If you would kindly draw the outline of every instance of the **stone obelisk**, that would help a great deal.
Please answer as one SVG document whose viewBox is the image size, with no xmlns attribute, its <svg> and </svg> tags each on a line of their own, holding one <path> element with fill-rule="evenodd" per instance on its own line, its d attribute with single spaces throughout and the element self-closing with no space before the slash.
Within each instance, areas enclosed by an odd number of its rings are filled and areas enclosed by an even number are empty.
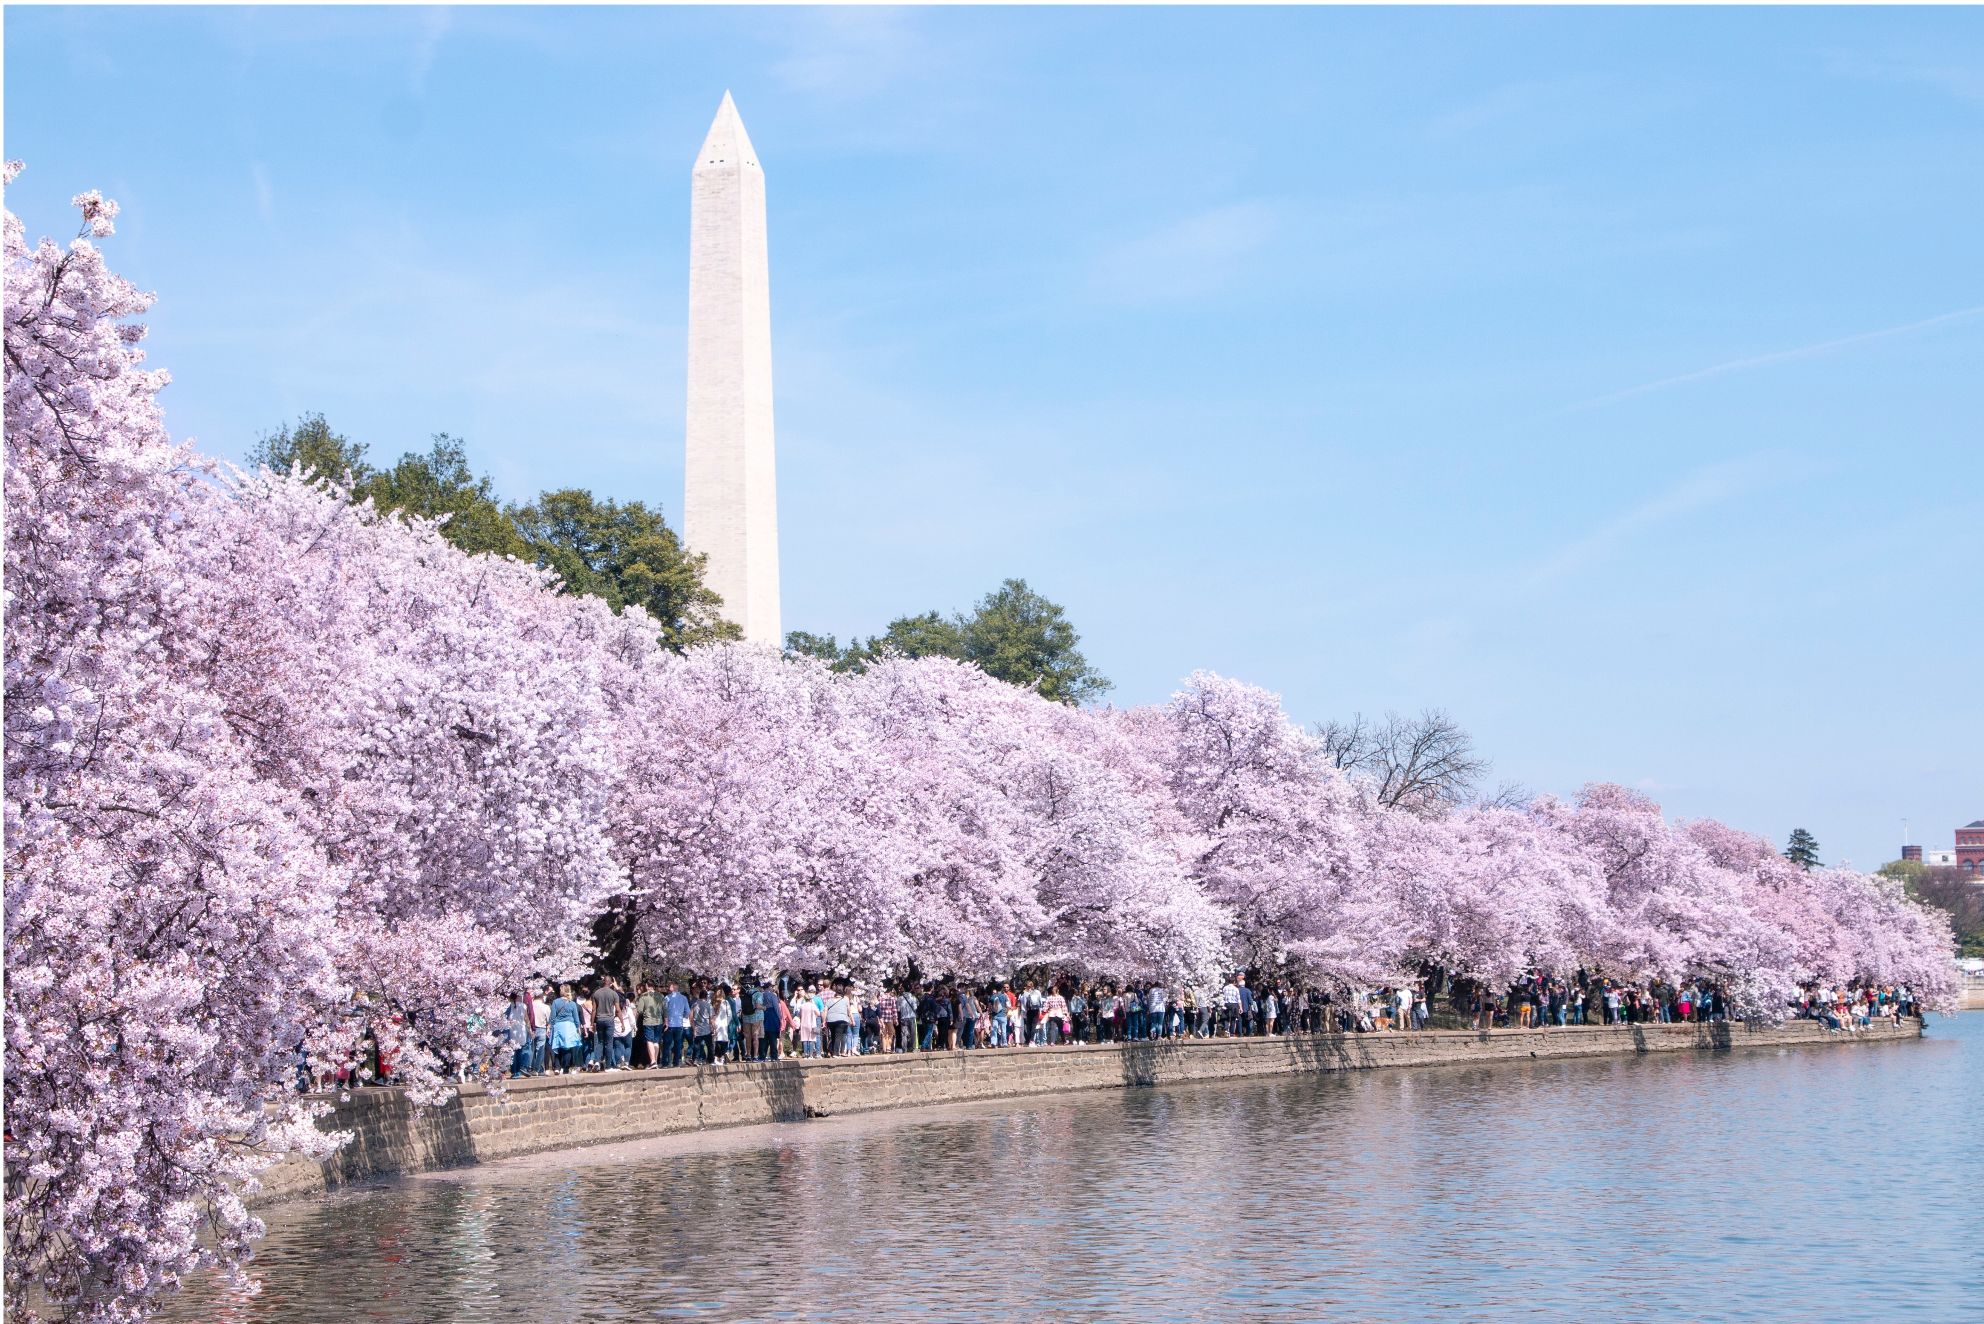
<svg viewBox="0 0 1984 1324">
<path fill-rule="evenodd" d="M 684 542 L 690 552 L 707 554 L 705 583 L 723 598 L 722 616 L 740 626 L 747 641 L 781 645 L 774 451 L 765 177 L 730 95 L 726 92 L 692 172 L 692 198 Z"/>
</svg>

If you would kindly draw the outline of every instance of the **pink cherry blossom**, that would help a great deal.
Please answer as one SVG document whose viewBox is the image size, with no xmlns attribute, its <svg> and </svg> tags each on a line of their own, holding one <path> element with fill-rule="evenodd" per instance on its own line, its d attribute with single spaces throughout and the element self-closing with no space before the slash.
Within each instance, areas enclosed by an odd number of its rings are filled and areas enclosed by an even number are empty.
<svg viewBox="0 0 1984 1324">
<path fill-rule="evenodd" d="M 594 934 L 650 965 L 715 974 L 798 966 L 990 976 L 1031 964 L 1122 977 L 1256 966 L 1342 986 L 1392 982 L 1430 961 L 1491 984 L 1587 966 L 1624 979 L 1715 979 L 1741 1014 L 1770 1017 L 1812 983 L 1904 983 L 1934 1006 L 1953 998 L 1949 923 L 1883 878 L 1790 866 L 1766 841 L 1708 820 L 1670 824 L 1646 796 L 1608 784 L 1522 806 L 1407 815 L 1333 769 L 1267 690 L 1199 672 L 1165 705 L 1076 710 L 944 658 L 887 658 L 854 677 L 739 643 L 668 653 L 642 611 L 557 594 L 545 571 L 455 549 L 431 525 L 384 518 L 328 481 L 226 470 L 167 437 L 155 398 L 169 378 L 142 365 L 144 295 L 108 269 L 94 241 L 114 233 L 115 202 L 80 193 L 83 232 L 64 248 L 5 217 L 5 828 L 7 1289 L 39 1291 L 73 1317 L 136 1321 L 201 1266 L 239 1272 L 261 1227 L 242 1202 L 270 1161 L 334 1150 L 296 1075 L 359 1070 L 361 1041 L 374 1043 L 418 1106 L 445 1100 L 461 1075 L 499 1081 L 503 997 L 532 972 L 562 973 L 597 958 Z"/>
<path fill-rule="evenodd" d="M 7 1166 L 24 1179 L 6 1203 L 9 1288 L 34 1284 L 88 1318 L 136 1318 L 201 1263 L 238 1265 L 260 1227 L 241 1204 L 258 1171 L 284 1152 L 324 1153 L 336 1145 L 291 1091 L 299 1047 L 326 1063 L 349 1061 L 361 1032 L 404 1039 L 397 1067 L 421 1098 L 440 1097 L 446 1077 L 489 1060 L 501 990 L 535 964 L 580 954 L 589 920 L 619 878 L 604 819 L 614 771 L 592 642 L 576 603 L 550 595 L 534 569 L 466 557 L 425 529 L 409 529 L 286 474 L 234 480 L 165 436 L 154 399 L 166 375 L 141 369 L 139 314 L 151 301 L 108 270 L 90 239 L 28 249 L 20 222 L 6 216 L 6 722 Z M 106 232 L 114 206 L 89 193 L 77 199 L 92 232 Z"/>
</svg>

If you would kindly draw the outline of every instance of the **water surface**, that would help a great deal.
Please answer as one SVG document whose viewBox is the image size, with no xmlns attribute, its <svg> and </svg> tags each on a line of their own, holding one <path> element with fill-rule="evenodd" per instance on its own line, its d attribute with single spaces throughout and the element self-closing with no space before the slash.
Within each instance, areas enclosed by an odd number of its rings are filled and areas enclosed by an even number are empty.
<svg viewBox="0 0 1984 1324">
<path fill-rule="evenodd" d="M 247 1300 L 202 1286 L 180 1298 L 176 1318 L 239 1321 L 622 1321 L 639 1320 L 1226 1321 L 1962 1321 L 1984 1321 L 1984 1014 L 1933 1020 L 1923 1042 L 1415 1069 L 1087 1093 L 713 1133 L 412 1178 L 269 1212 L 270 1234 L 253 1266 L 266 1290 Z"/>
</svg>

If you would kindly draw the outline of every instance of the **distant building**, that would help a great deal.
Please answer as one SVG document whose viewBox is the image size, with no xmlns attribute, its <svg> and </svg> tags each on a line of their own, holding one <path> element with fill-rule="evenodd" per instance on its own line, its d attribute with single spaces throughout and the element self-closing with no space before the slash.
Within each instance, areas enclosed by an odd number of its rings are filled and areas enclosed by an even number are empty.
<svg viewBox="0 0 1984 1324">
<path fill-rule="evenodd" d="M 1923 858 L 1923 848 L 1919 845 L 1903 845 L 1901 859 L 1905 861 L 1921 862 Z"/>
<path fill-rule="evenodd" d="M 1922 857 L 1925 864 L 1932 867 L 1954 867 L 1956 863 L 1956 852 L 1949 848 L 1928 849 Z"/>
<path fill-rule="evenodd" d="M 1955 863 L 1957 867 L 1974 874 L 1984 870 L 1984 818 L 1956 830 Z"/>
</svg>

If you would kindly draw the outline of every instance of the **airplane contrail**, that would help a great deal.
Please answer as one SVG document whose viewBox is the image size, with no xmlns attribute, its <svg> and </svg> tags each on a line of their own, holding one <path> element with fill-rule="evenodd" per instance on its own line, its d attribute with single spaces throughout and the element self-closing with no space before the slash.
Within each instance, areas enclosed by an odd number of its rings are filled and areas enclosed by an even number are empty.
<svg viewBox="0 0 1984 1324">
<path fill-rule="evenodd" d="M 1984 313 L 1983 305 L 1936 316 L 1909 324 L 1862 333 L 1803 347 L 1731 361 L 1704 369 L 1647 383 L 1568 407 L 1560 412 L 1569 413 L 1602 406 L 1669 387 L 1745 369 L 1796 360 L 1852 345 L 1919 330 Z"/>
</svg>

